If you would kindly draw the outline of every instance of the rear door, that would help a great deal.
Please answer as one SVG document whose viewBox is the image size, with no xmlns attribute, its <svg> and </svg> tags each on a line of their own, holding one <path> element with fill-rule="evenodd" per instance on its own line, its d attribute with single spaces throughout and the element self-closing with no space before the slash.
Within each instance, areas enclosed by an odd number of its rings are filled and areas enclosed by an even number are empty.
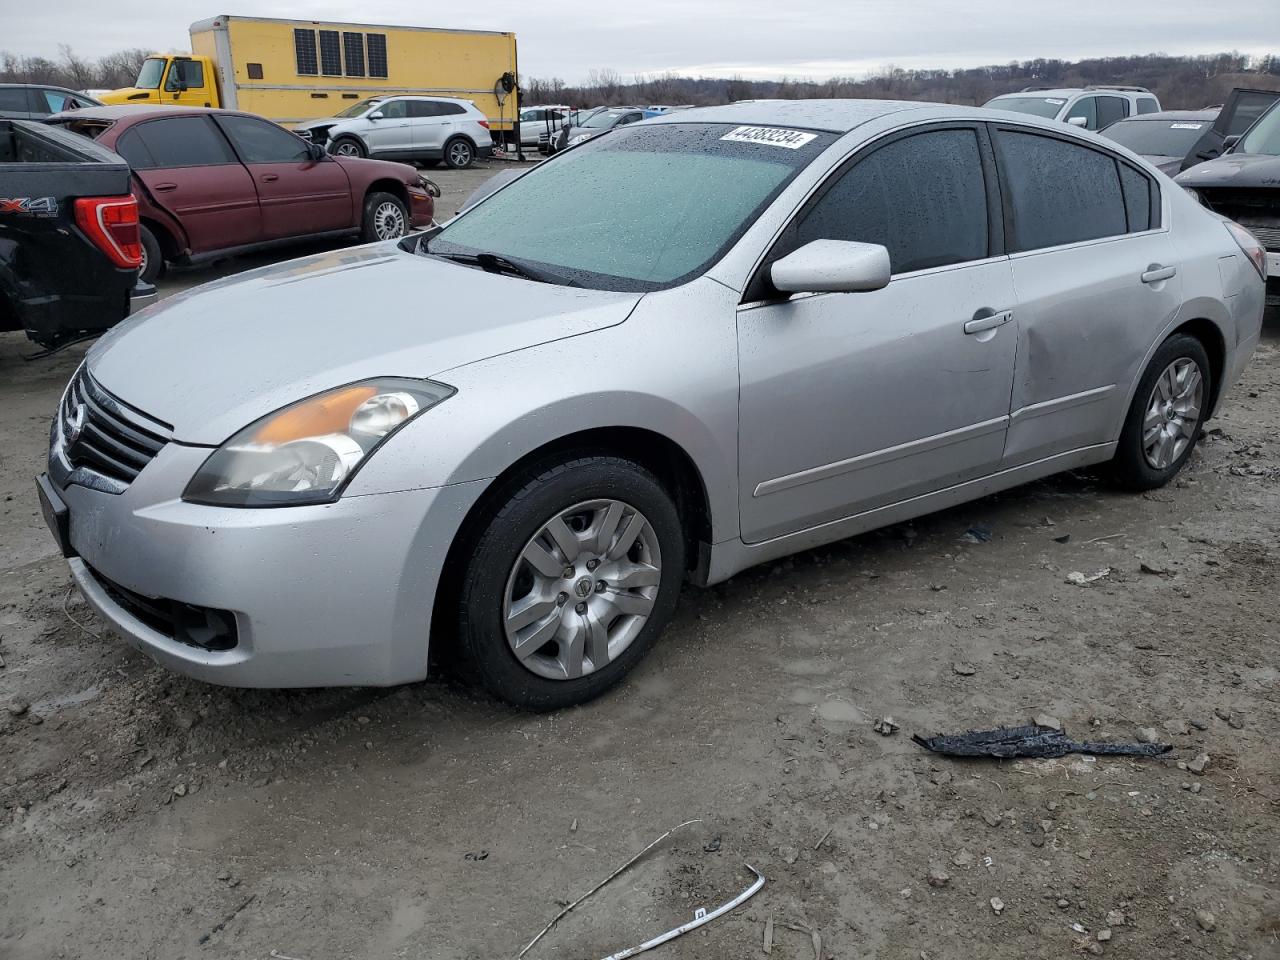
<svg viewBox="0 0 1280 960">
<path fill-rule="evenodd" d="M 412 101 L 396 99 L 382 102 L 372 113 L 381 115 L 377 120 L 367 119 L 367 127 L 362 135 L 368 146 L 371 155 L 404 157 L 410 155 L 413 149 L 413 136 L 411 110 Z"/>
<path fill-rule="evenodd" d="M 1159 333 L 1181 308 L 1181 282 L 1176 251 L 1162 222 L 1159 186 L 1146 173 L 1106 150 L 1065 134 L 1058 136 L 1039 129 L 1000 124 L 994 127 L 1009 226 L 1008 243 L 1016 292 L 1019 339 L 1004 464 L 1008 467 L 1115 440 L 1141 360 Z"/>
<path fill-rule="evenodd" d="M 13 119 L 32 119 L 32 92 L 24 87 L 0 87 L 0 118 Z"/>
<path fill-rule="evenodd" d="M 198 253 L 256 242 L 262 234 L 258 199 L 252 178 L 208 115 L 151 118 L 124 131 L 111 147 L 127 160 L 154 204 L 174 216 L 186 233 L 190 252 Z"/>
<path fill-rule="evenodd" d="M 412 118 L 413 142 L 414 155 L 422 157 L 439 157 L 443 155 L 443 148 L 449 128 L 449 117 L 445 115 L 444 102 L 423 99 L 410 101 L 410 113 Z"/>
<path fill-rule="evenodd" d="M 1280 91 L 1268 91 L 1237 88 L 1232 90 L 1211 129 L 1204 134 L 1185 158 L 1181 168 L 1183 170 L 1221 155 L 1225 139 L 1230 136 L 1241 136 L 1280 96 Z"/>
<path fill-rule="evenodd" d="M 350 183 L 341 164 L 328 155 L 318 161 L 311 157 L 308 144 L 299 137 L 268 121 L 255 117 L 233 114 L 217 114 L 217 122 L 229 139 L 251 176 L 256 189 L 261 213 L 263 239 L 270 240 L 344 229 L 354 224 Z"/>
</svg>

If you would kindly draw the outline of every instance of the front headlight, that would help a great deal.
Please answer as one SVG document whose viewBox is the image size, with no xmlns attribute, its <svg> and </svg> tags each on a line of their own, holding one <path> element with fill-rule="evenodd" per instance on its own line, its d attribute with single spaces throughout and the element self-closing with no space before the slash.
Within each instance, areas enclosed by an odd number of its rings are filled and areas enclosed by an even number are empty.
<svg viewBox="0 0 1280 960">
<path fill-rule="evenodd" d="M 184 491 L 183 500 L 210 505 L 249 507 L 323 503 L 335 500 L 352 476 L 380 444 L 411 419 L 453 395 L 455 388 L 428 380 L 379 378 L 334 389 L 291 405 L 261 419 L 229 439 L 204 462 Z"/>
<path fill-rule="evenodd" d="M 585 141 L 591 139 L 592 135 L 590 134 L 581 134 L 572 138 L 569 142 L 570 145 L 575 145 Z"/>
</svg>

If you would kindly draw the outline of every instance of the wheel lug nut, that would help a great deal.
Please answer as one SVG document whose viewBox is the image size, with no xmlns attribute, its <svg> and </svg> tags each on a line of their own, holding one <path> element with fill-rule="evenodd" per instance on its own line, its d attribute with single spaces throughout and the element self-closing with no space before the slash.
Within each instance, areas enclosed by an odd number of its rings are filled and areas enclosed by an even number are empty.
<svg viewBox="0 0 1280 960">
<path fill-rule="evenodd" d="M 568 596 L 566 593 L 561 592 L 558 596 L 556 601 L 558 605 L 562 605 L 567 602 Z"/>
<path fill-rule="evenodd" d="M 581 602 L 576 605 L 575 609 L 577 613 L 581 614 L 586 612 L 587 608 L 586 603 L 581 603 Z"/>
<path fill-rule="evenodd" d="M 599 565 L 599 561 L 594 559 L 588 561 L 586 565 L 588 570 L 595 570 Z"/>
<path fill-rule="evenodd" d="M 595 589 L 597 593 L 601 593 L 605 591 L 607 587 L 607 583 L 603 580 L 599 580 L 596 584 Z"/>
<path fill-rule="evenodd" d="M 570 566 L 571 567 L 565 567 L 561 574 L 564 579 L 570 579 L 574 576 L 575 572 L 574 568 Z"/>
</svg>

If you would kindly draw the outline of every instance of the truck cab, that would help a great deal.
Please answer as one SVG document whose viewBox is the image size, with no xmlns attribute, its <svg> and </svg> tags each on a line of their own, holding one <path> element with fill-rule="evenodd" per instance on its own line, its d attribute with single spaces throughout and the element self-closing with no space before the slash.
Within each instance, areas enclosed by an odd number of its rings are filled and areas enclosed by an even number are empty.
<svg viewBox="0 0 1280 960">
<path fill-rule="evenodd" d="M 209 57 L 201 56 L 155 54 L 144 61 L 133 86 L 110 91 L 99 98 L 106 104 L 150 103 L 160 105 L 211 107 L 221 107 L 215 64 Z"/>
</svg>

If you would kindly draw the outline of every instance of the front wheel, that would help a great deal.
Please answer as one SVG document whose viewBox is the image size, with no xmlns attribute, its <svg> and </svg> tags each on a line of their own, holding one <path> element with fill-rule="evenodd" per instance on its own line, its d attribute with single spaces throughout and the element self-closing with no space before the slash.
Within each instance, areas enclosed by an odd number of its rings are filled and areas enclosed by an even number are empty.
<svg viewBox="0 0 1280 960">
<path fill-rule="evenodd" d="M 613 686 L 635 666 L 653 644 L 674 610 L 684 571 L 684 538 L 677 509 L 662 484 L 642 466 L 612 456 L 591 456 L 556 465 L 508 483 L 494 511 L 468 551 L 463 574 L 456 632 L 465 662 L 493 695 L 525 709 L 550 710 L 587 702 Z"/>
<path fill-rule="evenodd" d="M 463 169 L 470 166 L 474 158 L 474 150 L 470 142 L 463 138 L 458 137 L 448 142 L 445 148 L 445 161 L 448 167 L 454 169 Z"/>
<path fill-rule="evenodd" d="M 336 140 L 331 149 L 332 153 L 339 156 L 355 158 L 364 158 L 369 155 L 363 144 L 357 139 L 350 137 L 344 137 Z"/>
<path fill-rule="evenodd" d="M 402 200 L 391 194 L 378 192 L 370 194 L 367 198 L 364 206 L 361 237 L 366 242 L 372 242 L 399 238 L 407 232 L 409 221 L 408 209 Z"/>
<path fill-rule="evenodd" d="M 1138 384 L 1111 467 L 1118 481 L 1131 489 L 1148 490 L 1162 486 L 1175 476 L 1186 462 L 1201 434 L 1211 395 L 1211 370 L 1207 354 L 1199 339 L 1178 333 L 1165 341 L 1157 350 Z"/>
</svg>

